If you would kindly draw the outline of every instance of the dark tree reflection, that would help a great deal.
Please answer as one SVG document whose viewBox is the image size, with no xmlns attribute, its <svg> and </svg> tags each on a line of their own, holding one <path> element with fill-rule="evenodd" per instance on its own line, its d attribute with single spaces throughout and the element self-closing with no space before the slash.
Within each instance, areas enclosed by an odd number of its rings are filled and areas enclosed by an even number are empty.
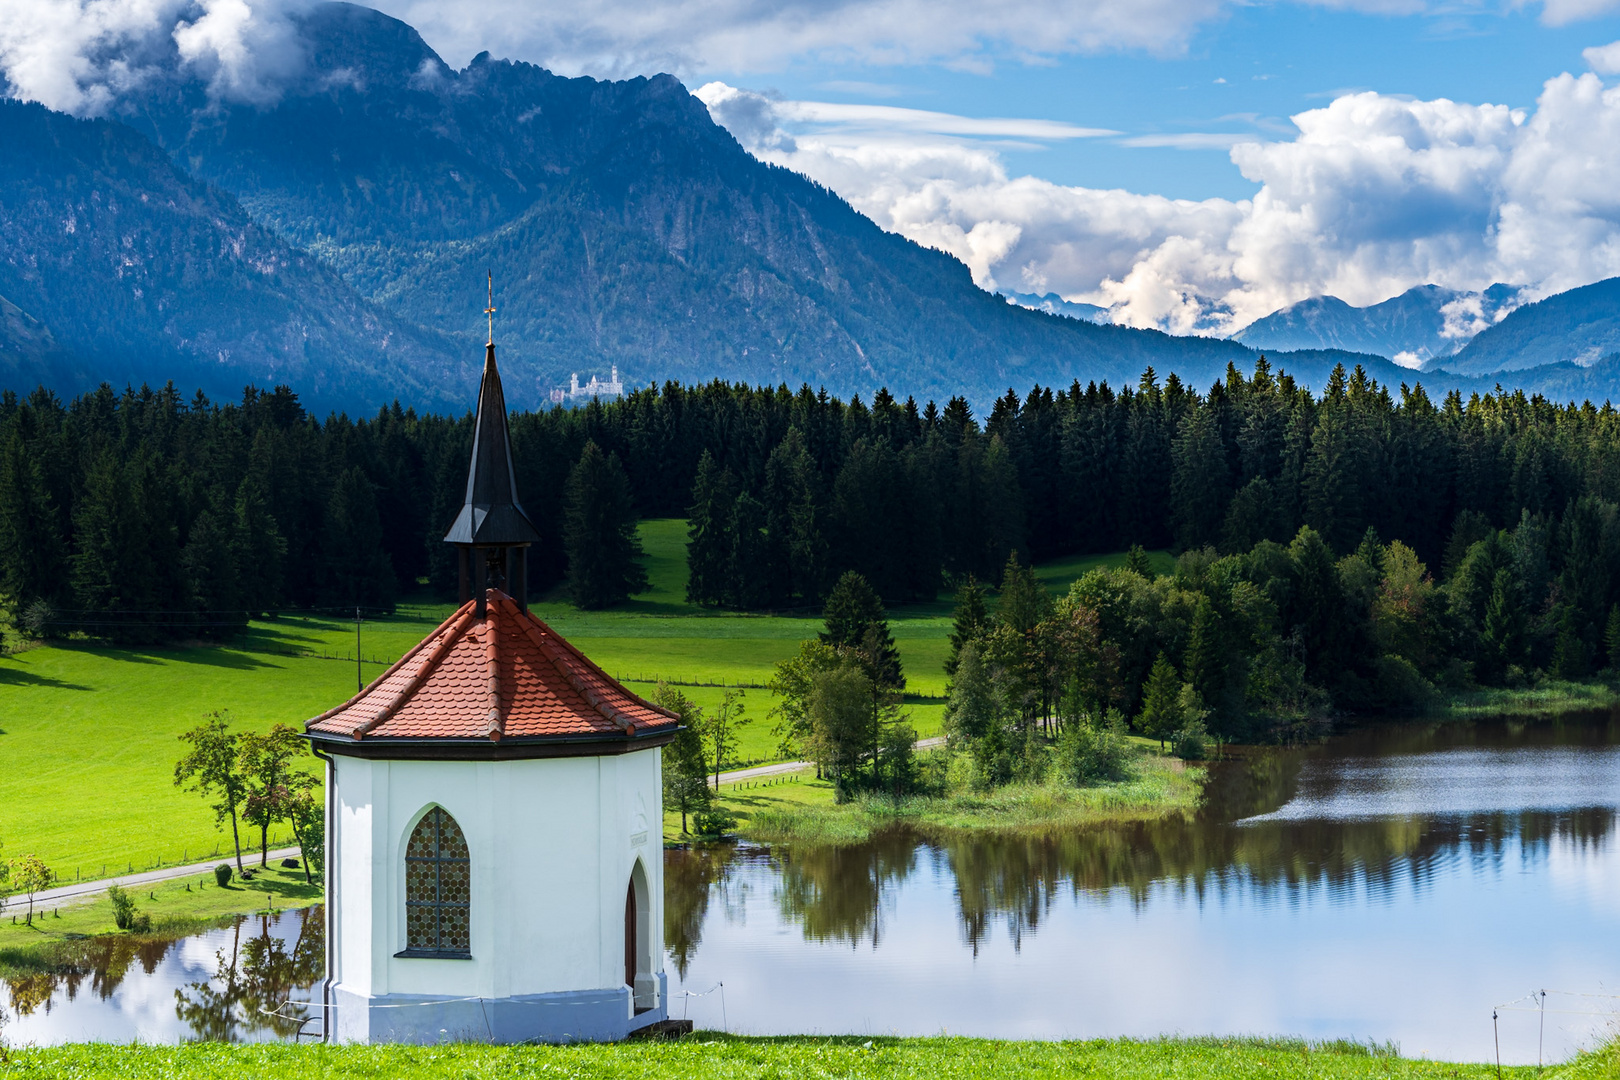
<svg viewBox="0 0 1620 1080">
<path fill-rule="evenodd" d="M 269 1034 L 288 1039 L 297 1035 L 308 1017 L 307 1007 L 290 1000 L 324 976 L 324 922 L 319 907 L 297 912 L 297 934 L 290 947 L 287 939 L 273 934 L 269 916 L 238 919 L 233 927 L 231 944 L 217 951 L 215 976 L 176 991 L 177 1015 L 200 1041 L 239 1042 L 247 1036 Z"/>
</svg>

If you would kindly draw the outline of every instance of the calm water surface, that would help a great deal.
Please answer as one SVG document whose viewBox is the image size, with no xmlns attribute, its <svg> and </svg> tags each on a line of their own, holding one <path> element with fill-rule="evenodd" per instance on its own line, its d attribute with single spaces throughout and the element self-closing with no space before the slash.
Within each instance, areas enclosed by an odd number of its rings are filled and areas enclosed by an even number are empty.
<svg viewBox="0 0 1620 1080">
<path fill-rule="evenodd" d="M 669 939 L 681 990 L 700 994 L 723 980 L 724 991 L 673 1002 L 701 1024 L 748 1032 L 954 1033 L 1012 1037 L 1270 1033 L 1396 1041 L 1407 1054 L 1477 1061 L 1493 1057 L 1491 1008 L 1537 989 L 1620 995 L 1620 724 L 1606 716 L 1552 724 L 1481 723 L 1370 728 L 1306 751 L 1258 754 L 1216 766 L 1201 817 L 1044 838 L 970 839 L 930 845 L 901 835 L 835 851 L 748 848 L 711 853 L 671 852 L 668 861 Z M 1609 1028 L 1620 999 L 1551 994 L 1545 1019 L 1545 1054 L 1560 1059 Z M 1536 1062 L 1539 1017 L 1531 1011 L 1502 1012 L 1503 1060 Z"/>
<path fill-rule="evenodd" d="M 318 1020 L 304 1026 L 305 1009 L 288 1001 L 308 1001 L 324 972 L 323 910 L 317 907 L 268 917 L 242 917 L 228 927 L 176 940 L 105 937 L 74 943 L 83 950 L 73 974 L 43 974 L 5 981 L 7 993 L 0 1037 L 12 1045 L 43 1045 L 85 1041 L 174 1043 L 200 1039 L 237 1042 L 295 1039 L 302 1029 L 318 1028 Z"/>
<path fill-rule="evenodd" d="M 1215 766 L 1199 817 L 1045 837 L 973 838 L 932 845 L 901 834 L 845 849 L 735 848 L 666 854 L 666 923 L 672 990 L 672 1014 L 747 1033 L 954 1033 L 1012 1037 L 1253 1033 L 1396 1041 L 1406 1054 L 1485 1061 L 1493 1055 L 1491 1007 L 1543 988 L 1552 990 L 1542 1053 L 1557 1060 L 1607 1030 L 1620 1007 L 1620 993 L 1620 720 L 1607 716 L 1554 723 L 1428 724 L 1372 727 L 1305 751 L 1259 752 Z M 85 1040 L 288 1039 L 299 1023 L 262 1012 L 288 999 L 309 999 L 323 961 L 319 908 L 138 948 L 125 939 L 89 941 L 80 974 L 9 982 L 0 1036 L 15 1044 Z M 1517 1009 L 1500 1014 L 1504 1061 L 1536 1062 L 1540 1016 Z"/>
</svg>

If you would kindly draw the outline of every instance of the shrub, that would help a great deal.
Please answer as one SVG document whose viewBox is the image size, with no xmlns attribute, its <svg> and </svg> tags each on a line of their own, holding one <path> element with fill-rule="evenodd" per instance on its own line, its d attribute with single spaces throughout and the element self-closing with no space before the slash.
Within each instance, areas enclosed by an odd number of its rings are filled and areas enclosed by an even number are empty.
<svg viewBox="0 0 1620 1080">
<path fill-rule="evenodd" d="M 1104 723 L 1099 726 L 1084 716 L 1065 723 L 1058 742 L 1057 755 L 1059 766 L 1068 780 L 1076 786 L 1128 779 L 1131 774 L 1132 750 L 1123 733 L 1124 720 L 1117 710 L 1110 710 Z"/>
<path fill-rule="evenodd" d="M 232 867 L 227 863 L 221 863 L 216 866 L 213 871 L 216 882 L 221 888 L 228 885 L 232 878 L 233 872 Z"/>
<path fill-rule="evenodd" d="M 736 816 L 721 807 L 714 807 L 696 813 L 693 818 L 693 826 L 695 834 L 705 837 L 718 837 L 735 828 L 738 823 Z"/>
<path fill-rule="evenodd" d="M 134 897 L 127 891 L 117 886 L 107 886 L 107 899 L 112 900 L 112 924 L 119 929 L 134 929 L 143 916 L 134 907 Z M 147 926 L 151 926 L 151 918 L 146 919 Z"/>
<path fill-rule="evenodd" d="M 1172 752 L 1178 757 L 1184 760 L 1203 760 L 1207 755 L 1207 734 L 1203 722 L 1194 719 L 1172 735 Z"/>
</svg>

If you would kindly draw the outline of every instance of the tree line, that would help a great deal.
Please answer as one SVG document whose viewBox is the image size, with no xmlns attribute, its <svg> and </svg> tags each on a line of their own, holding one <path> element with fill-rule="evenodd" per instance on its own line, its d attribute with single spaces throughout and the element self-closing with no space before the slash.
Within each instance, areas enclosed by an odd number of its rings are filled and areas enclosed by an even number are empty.
<svg viewBox="0 0 1620 1080">
<path fill-rule="evenodd" d="M 683 515 L 690 520 L 690 599 L 733 608 L 820 608 L 843 573 L 857 571 L 886 603 L 932 597 L 968 578 L 996 582 L 1010 553 L 1029 561 L 1132 546 L 1248 553 L 1263 539 L 1286 545 L 1307 525 L 1336 558 L 1354 552 L 1370 528 L 1381 544 L 1399 540 L 1427 565 L 1447 572 L 1484 530 L 1516 530 L 1527 521 L 1557 537 L 1582 499 L 1620 502 L 1620 424 L 1609 405 L 1561 405 L 1515 392 L 1431 401 L 1421 387 L 1384 388 L 1357 370 L 1337 369 L 1319 396 L 1261 360 L 1248 376 L 1233 369 L 1203 394 L 1149 369 L 1134 388 L 1092 384 L 1005 394 L 981 420 L 963 397 L 920 405 L 879 390 L 868 403 L 802 388 L 664 384 L 609 403 L 512 415 L 512 446 L 521 494 L 544 540 L 530 550 L 529 580 L 537 590 L 564 583 L 583 605 L 609 605 L 636 588 L 634 518 Z M 172 386 L 115 392 L 108 386 L 65 403 L 45 391 L 0 397 L 0 592 L 24 626 L 105 635 L 229 633 L 252 613 L 291 607 L 386 608 L 401 591 L 423 586 L 453 596 L 456 560 L 440 539 L 463 494 L 472 417 L 421 415 L 395 404 L 368 418 L 311 417 L 290 389 L 246 390 L 238 403 L 185 397 Z M 1581 600 L 1574 630 L 1593 651 L 1602 632 L 1596 600 Z"/>
</svg>

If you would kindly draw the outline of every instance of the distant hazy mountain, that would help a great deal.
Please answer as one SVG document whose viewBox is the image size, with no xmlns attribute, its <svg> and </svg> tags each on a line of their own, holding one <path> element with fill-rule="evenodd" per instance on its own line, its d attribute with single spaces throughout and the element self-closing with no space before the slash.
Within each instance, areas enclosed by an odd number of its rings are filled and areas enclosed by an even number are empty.
<svg viewBox="0 0 1620 1080">
<path fill-rule="evenodd" d="M 1515 372 L 1550 364 L 1566 364 L 1591 368 L 1604 358 L 1620 352 L 1620 278 L 1611 278 L 1520 307 L 1472 340 L 1460 353 L 1439 363 L 1445 370 L 1475 375 L 1499 372 Z M 1617 370 L 1612 363 L 1594 371 L 1594 376 Z"/>
<path fill-rule="evenodd" d="M 187 388 L 236 397 L 246 382 L 296 384 L 313 405 L 343 406 L 393 382 L 401 396 L 427 404 L 446 401 L 437 394 L 455 362 L 442 340 L 364 302 L 336 273 L 253 222 L 233 198 L 181 174 L 164 154 L 135 132 L 114 123 L 77 120 L 33 104 L 0 100 L 0 309 L 0 368 L 8 385 L 21 389 L 40 381 L 66 392 L 105 379 L 118 384 L 174 378 Z"/>
<path fill-rule="evenodd" d="M 1002 291 L 1000 294 L 1016 305 L 1033 310 L 1099 324 L 1108 324 L 1108 309 L 1095 305 L 1070 301 L 1055 293 L 1037 294 Z"/>
<path fill-rule="evenodd" d="M 1497 283 L 1481 293 L 1460 292 L 1431 285 L 1418 286 L 1379 304 L 1356 308 L 1333 296 L 1314 297 L 1294 304 L 1256 321 L 1231 338 L 1256 348 L 1273 350 L 1335 348 L 1390 357 L 1410 368 L 1457 351 L 1482 326 L 1489 326 L 1503 309 L 1513 303 L 1518 289 Z"/>
</svg>

